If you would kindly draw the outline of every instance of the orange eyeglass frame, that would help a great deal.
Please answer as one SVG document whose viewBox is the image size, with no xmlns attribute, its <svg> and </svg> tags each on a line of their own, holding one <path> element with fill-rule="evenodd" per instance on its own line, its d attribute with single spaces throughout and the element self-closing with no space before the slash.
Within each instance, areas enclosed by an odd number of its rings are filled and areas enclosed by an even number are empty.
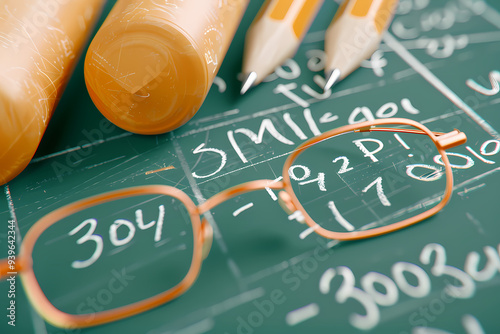
<svg viewBox="0 0 500 334">
<path fill-rule="evenodd" d="M 191 287 L 199 273 L 203 259 L 209 252 L 212 240 L 212 229 L 205 219 L 200 219 L 200 216 L 223 202 L 247 192 L 268 188 L 280 191 L 279 198 L 281 206 L 289 213 L 299 210 L 302 214 L 305 222 L 317 233 L 326 238 L 341 240 L 353 240 L 373 237 L 389 233 L 404 228 L 421 221 L 437 213 L 446 205 L 452 194 L 453 182 L 452 170 L 445 150 L 465 143 L 467 139 L 464 133 L 457 130 L 447 133 L 433 132 L 416 121 L 400 118 L 388 118 L 349 125 L 328 131 L 303 143 L 288 156 L 283 168 L 283 180 L 279 182 L 268 180 L 259 180 L 247 182 L 220 192 L 198 206 L 182 191 L 173 187 L 162 185 L 139 186 L 97 195 L 64 206 L 44 216 L 31 227 L 24 238 L 19 256 L 16 261 L 15 271 L 19 272 L 27 295 L 32 304 L 47 322 L 59 327 L 68 328 L 80 328 L 94 326 L 118 320 L 138 314 L 156 307 L 178 297 Z M 162 293 L 141 301 L 114 309 L 91 314 L 75 315 L 63 312 L 52 305 L 43 292 L 34 274 L 32 254 L 35 243 L 39 236 L 49 227 L 62 219 L 82 210 L 87 209 L 96 205 L 123 198 L 150 194 L 167 195 L 176 198 L 184 204 L 189 214 L 193 226 L 194 248 L 190 269 L 182 281 L 172 288 Z M 435 144 L 445 166 L 446 186 L 442 200 L 435 206 L 415 216 L 393 224 L 363 231 L 343 232 L 335 232 L 324 229 L 313 220 L 306 212 L 293 191 L 288 172 L 294 161 L 304 150 L 317 143 L 340 134 L 353 131 L 358 132 L 378 131 L 420 134 L 429 136 Z M 5 279 L 10 273 L 8 260 L 0 260 L 0 279 Z M 385 125 L 411 126 L 417 129 L 392 128 L 376 127 Z"/>
</svg>

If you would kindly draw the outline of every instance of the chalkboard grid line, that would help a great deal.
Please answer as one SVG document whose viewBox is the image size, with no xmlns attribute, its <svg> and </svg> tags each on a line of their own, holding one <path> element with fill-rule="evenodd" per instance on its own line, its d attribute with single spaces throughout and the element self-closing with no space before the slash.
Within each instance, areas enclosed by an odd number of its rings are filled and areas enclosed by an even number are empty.
<svg viewBox="0 0 500 334">
<path fill-rule="evenodd" d="M 500 31 L 495 30 L 495 31 L 477 33 L 467 34 L 449 35 L 456 39 L 463 36 L 467 38 L 467 45 L 476 44 L 491 43 L 500 41 Z M 401 44 L 408 50 L 424 50 L 428 48 L 428 43 L 433 40 L 433 38 L 420 37 L 415 39 L 400 41 L 400 45 Z M 379 50 L 386 52 L 395 52 L 386 44 L 380 44 Z"/>
<path fill-rule="evenodd" d="M 198 323 L 204 321 L 209 321 L 215 317 L 226 312 L 234 309 L 240 306 L 253 301 L 264 296 L 266 291 L 263 287 L 259 287 L 232 297 L 206 308 L 194 311 L 186 315 L 174 323 L 167 324 L 164 328 L 159 328 L 149 331 L 148 334 L 157 334 L 161 333 L 163 334 L 172 333 L 172 329 L 175 328 L 173 332 L 178 333 L 177 328 L 189 329 L 192 323 L 199 319 Z M 184 325 L 189 322 L 189 325 Z"/>
<path fill-rule="evenodd" d="M 434 122 L 440 120 L 445 119 L 450 117 L 459 115 L 464 114 L 464 111 L 460 109 L 459 110 L 452 112 L 444 114 L 430 118 L 420 121 L 418 121 L 422 124 L 425 124 Z"/>
<path fill-rule="evenodd" d="M 205 123 L 209 122 L 230 116 L 238 114 L 241 111 L 238 109 L 232 109 L 227 111 L 209 116 L 204 117 L 197 120 L 194 120 L 190 123 L 197 125 L 201 123 Z"/>
<path fill-rule="evenodd" d="M 458 107 L 463 110 L 466 114 L 484 130 L 489 134 L 496 139 L 500 139 L 500 134 L 488 123 L 480 116 L 437 77 L 417 59 L 395 39 L 396 38 L 387 32 L 384 35 L 384 42 L 394 50 L 402 59 L 404 61 L 447 98 Z"/>
<path fill-rule="evenodd" d="M 488 171 L 469 179 L 464 181 L 459 184 L 453 186 L 453 190 L 454 192 L 459 189 L 463 188 L 467 185 L 483 178 L 490 175 L 500 171 L 500 167 L 497 167 L 493 169 L 489 171 Z"/>
<path fill-rule="evenodd" d="M 452 34 L 448 35 L 456 39 L 460 37 L 467 37 L 467 45 L 474 44 L 490 43 L 500 41 L 500 32 L 496 30 L 488 32 L 473 33 L 469 34 L 461 33 L 457 35 Z M 404 40 L 399 42 L 408 50 L 424 50 L 428 48 L 428 42 L 435 40 L 432 38 L 422 37 L 417 37 L 419 38 Z M 384 43 L 379 44 L 379 50 L 385 52 L 394 52 L 394 50 Z M 324 41 L 324 31 L 319 31 L 318 33 L 323 33 L 322 38 L 316 38 L 311 42 L 317 42 Z M 500 24 L 493 21 L 488 21 L 498 27 L 500 27 Z M 483 18 L 487 19 L 486 18 L 483 14 Z M 499 22 L 500 22 L 500 18 L 498 18 Z"/>
<path fill-rule="evenodd" d="M 101 144 L 103 143 L 112 141 L 133 135 L 134 134 L 130 132 L 126 132 L 119 135 L 114 136 L 104 139 L 97 140 L 93 142 L 84 145 L 66 149 L 58 152 L 53 153 L 40 157 L 31 160 L 29 164 L 32 164 L 46 160 L 55 157 L 84 149 Z"/>
<path fill-rule="evenodd" d="M 311 250 L 308 250 L 301 254 L 296 255 L 293 257 L 276 264 L 270 266 L 252 274 L 244 278 L 247 284 L 252 284 L 267 277 L 284 270 L 299 263 L 305 259 L 309 258 L 314 255 L 315 249 Z M 322 243 L 318 246 L 322 249 L 330 249 L 341 242 L 338 240 L 333 240 L 323 239 L 329 241 L 324 244 Z"/>
<path fill-rule="evenodd" d="M 181 138 L 193 135 L 202 132 L 215 129 L 222 127 L 231 125 L 251 119 L 257 118 L 283 111 L 298 107 L 298 103 L 291 103 L 289 104 L 283 105 L 259 111 L 243 116 L 241 116 L 231 120 L 225 121 L 208 126 L 191 130 L 183 133 L 174 138 Z M 334 99 L 335 98 L 341 97 L 369 90 L 376 87 L 382 87 L 386 84 L 385 80 L 376 81 L 378 82 L 365 84 L 340 91 L 334 93 L 329 97 L 325 99 L 320 99 L 312 98 L 304 100 L 311 105 L 315 103 Z"/>
<path fill-rule="evenodd" d="M 241 290 L 246 292 L 247 288 L 242 279 L 241 271 L 234 260 L 228 256 L 228 249 L 217 224 L 210 211 L 206 211 L 204 216 L 213 228 L 215 238 L 217 243 L 227 258 L 227 264 L 231 272 L 235 278 Z M 173 131 L 172 130 L 170 137 L 175 149 L 176 154 L 180 162 L 187 179 L 198 203 L 198 204 L 203 204 L 206 200 L 203 196 L 193 176 L 186 159 L 178 142 Z"/>
<path fill-rule="evenodd" d="M 498 28 L 500 28 L 500 13 L 499 13 L 491 6 L 485 1 L 478 1 L 474 3 L 469 2 L 471 1 L 460 0 L 460 2 L 470 9 L 471 11 L 476 12 L 476 9 L 473 7 L 478 5 L 482 7 L 481 10 L 480 15 L 487 21 Z"/>
</svg>

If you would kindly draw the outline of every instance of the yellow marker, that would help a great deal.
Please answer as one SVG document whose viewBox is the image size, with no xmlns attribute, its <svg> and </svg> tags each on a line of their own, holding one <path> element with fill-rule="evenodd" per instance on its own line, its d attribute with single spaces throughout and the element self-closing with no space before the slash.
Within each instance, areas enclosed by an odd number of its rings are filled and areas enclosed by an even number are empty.
<svg viewBox="0 0 500 334">
<path fill-rule="evenodd" d="M 66 85 L 80 54 L 84 47 L 104 4 L 103 0 L 2 0 L 1 4 L 0 19 L 0 184 L 4 184 L 14 178 L 26 167 L 33 156 L 48 125 L 49 121 Z"/>
<path fill-rule="evenodd" d="M 358 68 L 361 62 L 370 57 L 373 52 L 378 48 L 383 34 L 390 22 L 398 2 L 397 0 L 345 0 L 339 8 L 332 22 L 326 32 L 325 39 L 325 50 L 327 57 L 325 69 L 326 83 L 324 89 L 328 91 L 337 81 L 342 79 Z"/>
<path fill-rule="evenodd" d="M 275 68 L 283 63 L 286 59 L 294 56 L 302 40 L 323 2 L 323 0 L 267 0 L 254 20 L 247 33 L 245 44 L 245 52 L 243 62 L 243 73 L 246 77 L 241 90 L 241 94 L 244 94 L 251 86 L 259 83 L 268 75 L 273 72 Z"/>
<path fill-rule="evenodd" d="M 85 62 L 85 79 L 90 96 L 101 113 L 117 126 L 132 132 L 142 134 L 160 134 L 174 129 L 186 123 L 198 110 L 207 94 L 228 49 L 249 0 L 118 0 L 89 47 Z"/>
</svg>

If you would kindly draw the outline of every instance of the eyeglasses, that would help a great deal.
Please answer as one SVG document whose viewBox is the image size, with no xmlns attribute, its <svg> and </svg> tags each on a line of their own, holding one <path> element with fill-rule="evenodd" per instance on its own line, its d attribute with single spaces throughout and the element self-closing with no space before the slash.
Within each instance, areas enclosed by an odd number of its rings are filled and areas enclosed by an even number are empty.
<svg viewBox="0 0 500 334">
<path fill-rule="evenodd" d="M 182 191 L 173 187 L 161 185 L 139 186 L 92 196 L 57 209 L 37 221 L 26 234 L 17 261 L 11 257 L 0 262 L 0 277 L 4 279 L 14 271 L 19 272 L 28 297 L 36 309 L 48 322 L 60 327 L 89 327 L 122 319 L 148 310 L 177 298 L 192 286 L 211 247 L 213 230 L 202 215 L 223 202 L 247 192 L 266 189 L 279 191 L 277 199 L 284 210 L 298 221 L 308 225 L 301 238 L 314 232 L 328 239 L 351 240 L 374 237 L 402 229 L 432 216 L 443 208 L 451 196 L 453 184 L 451 165 L 445 150 L 466 143 L 466 135 L 456 129 L 448 133 L 432 132 L 420 123 L 407 119 L 389 118 L 344 126 L 324 133 L 305 142 L 290 153 L 284 165 L 282 177 L 276 180 L 258 180 L 245 183 L 220 192 L 198 206 Z"/>
</svg>

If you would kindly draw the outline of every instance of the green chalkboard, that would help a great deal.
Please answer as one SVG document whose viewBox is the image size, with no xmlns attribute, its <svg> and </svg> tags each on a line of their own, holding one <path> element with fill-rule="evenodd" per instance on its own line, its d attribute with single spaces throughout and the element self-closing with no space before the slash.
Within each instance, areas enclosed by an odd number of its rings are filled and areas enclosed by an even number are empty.
<svg viewBox="0 0 500 334">
<path fill-rule="evenodd" d="M 217 206 L 206 216 L 214 231 L 213 247 L 192 287 L 178 299 L 144 313 L 114 323 L 78 330 L 66 330 L 47 324 L 29 304 L 19 278 L 15 281 L 16 327 L 8 326 L 9 282 L 0 282 L 0 333 L 315 333 L 356 333 L 370 330 L 377 333 L 499 333 L 500 257 L 499 197 L 500 69 L 500 7 L 497 1 L 468 0 L 458 1 L 403 0 L 379 50 L 363 66 L 324 95 L 320 89 L 323 34 L 339 4 L 327 0 L 295 57 L 263 83 L 241 97 L 239 76 L 245 32 L 263 1 L 252 0 L 217 78 L 203 106 L 192 120 L 173 132 L 157 136 L 133 135 L 113 126 L 98 112 L 87 94 L 80 62 L 31 164 L 19 176 L 4 187 L 0 202 L 0 258 L 7 257 L 7 236 L 10 220 L 17 228 L 18 246 L 29 228 L 44 215 L 71 202 L 108 191 L 153 184 L 173 186 L 184 191 L 196 204 L 231 186 L 257 179 L 276 179 L 281 175 L 286 153 L 314 134 L 367 118 L 401 117 L 413 119 L 436 131 L 462 130 L 468 137 L 467 144 L 449 150 L 455 184 L 450 202 L 441 212 L 419 224 L 391 234 L 360 241 L 336 242 L 313 234 L 305 235 L 306 226 L 289 217 L 274 199 L 277 192 L 263 190 L 242 195 Z M 187 270 L 194 242 L 184 207 L 174 200 L 169 200 L 162 230 L 157 228 L 160 215 L 157 196 L 143 196 L 115 202 L 86 211 L 53 227 L 35 246 L 34 267 L 43 289 L 58 307 L 72 313 L 87 313 L 137 301 L 175 285 Z M 343 153 L 330 157 L 320 152 L 300 161 L 295 177 L 310 181 L 324 173 L 327 188 L 353 191 L 343 199 L 359 196 L 362 206 L 341 206 L 343 194 L 336 203 L 340 212 L 350 211 L 354 227 L 359 219 L 370 219 L 385 209 L 374 188 L 361 191 L 379 176 L 391 201 L 410 212 L 420 200 L 437 198 L 436 181 L 423 182 L 410 178 L 394 159 L 401 153 L 422 157 L 425 164 L 439 168 L 439 163 L 425 147 L 409 140 L 406 147 L 393 139 L 376 156 L 394 169 L 392 180 L 372 168 L 375 164 L 348 140 L 339 149 Z M 315 220 L 331 223 L 333 211 L 325 210 L 327 201 L 316 181 L 302 185 L 312 204 Z M 80 243 L 91 223 L 78 229 L 78 224 L 91 216 L 97 219 L 94 237 L 104 241 L 102 252 L 82 269 L 71 265 L 89 259 L 96 249 L 94 241 Z M 264 131 L 261 143 L 254 144 L 240 129 L 247 129 L 257 133 L 263 124 L 271 124 L 283 139 Z M 340 162 L 330 162 L 339 155 L 349 158 L 351 170 L 339 175 Z M 115 219 L 125 219 L 133 224 L 109 229 Z M 135 223 L 138 208 L 144 213 L 142 228 Z M 222 155 L 228 157 L 221 169 Z M 294 94 L 282 94 L 279 87 Z"/>
</svg>

